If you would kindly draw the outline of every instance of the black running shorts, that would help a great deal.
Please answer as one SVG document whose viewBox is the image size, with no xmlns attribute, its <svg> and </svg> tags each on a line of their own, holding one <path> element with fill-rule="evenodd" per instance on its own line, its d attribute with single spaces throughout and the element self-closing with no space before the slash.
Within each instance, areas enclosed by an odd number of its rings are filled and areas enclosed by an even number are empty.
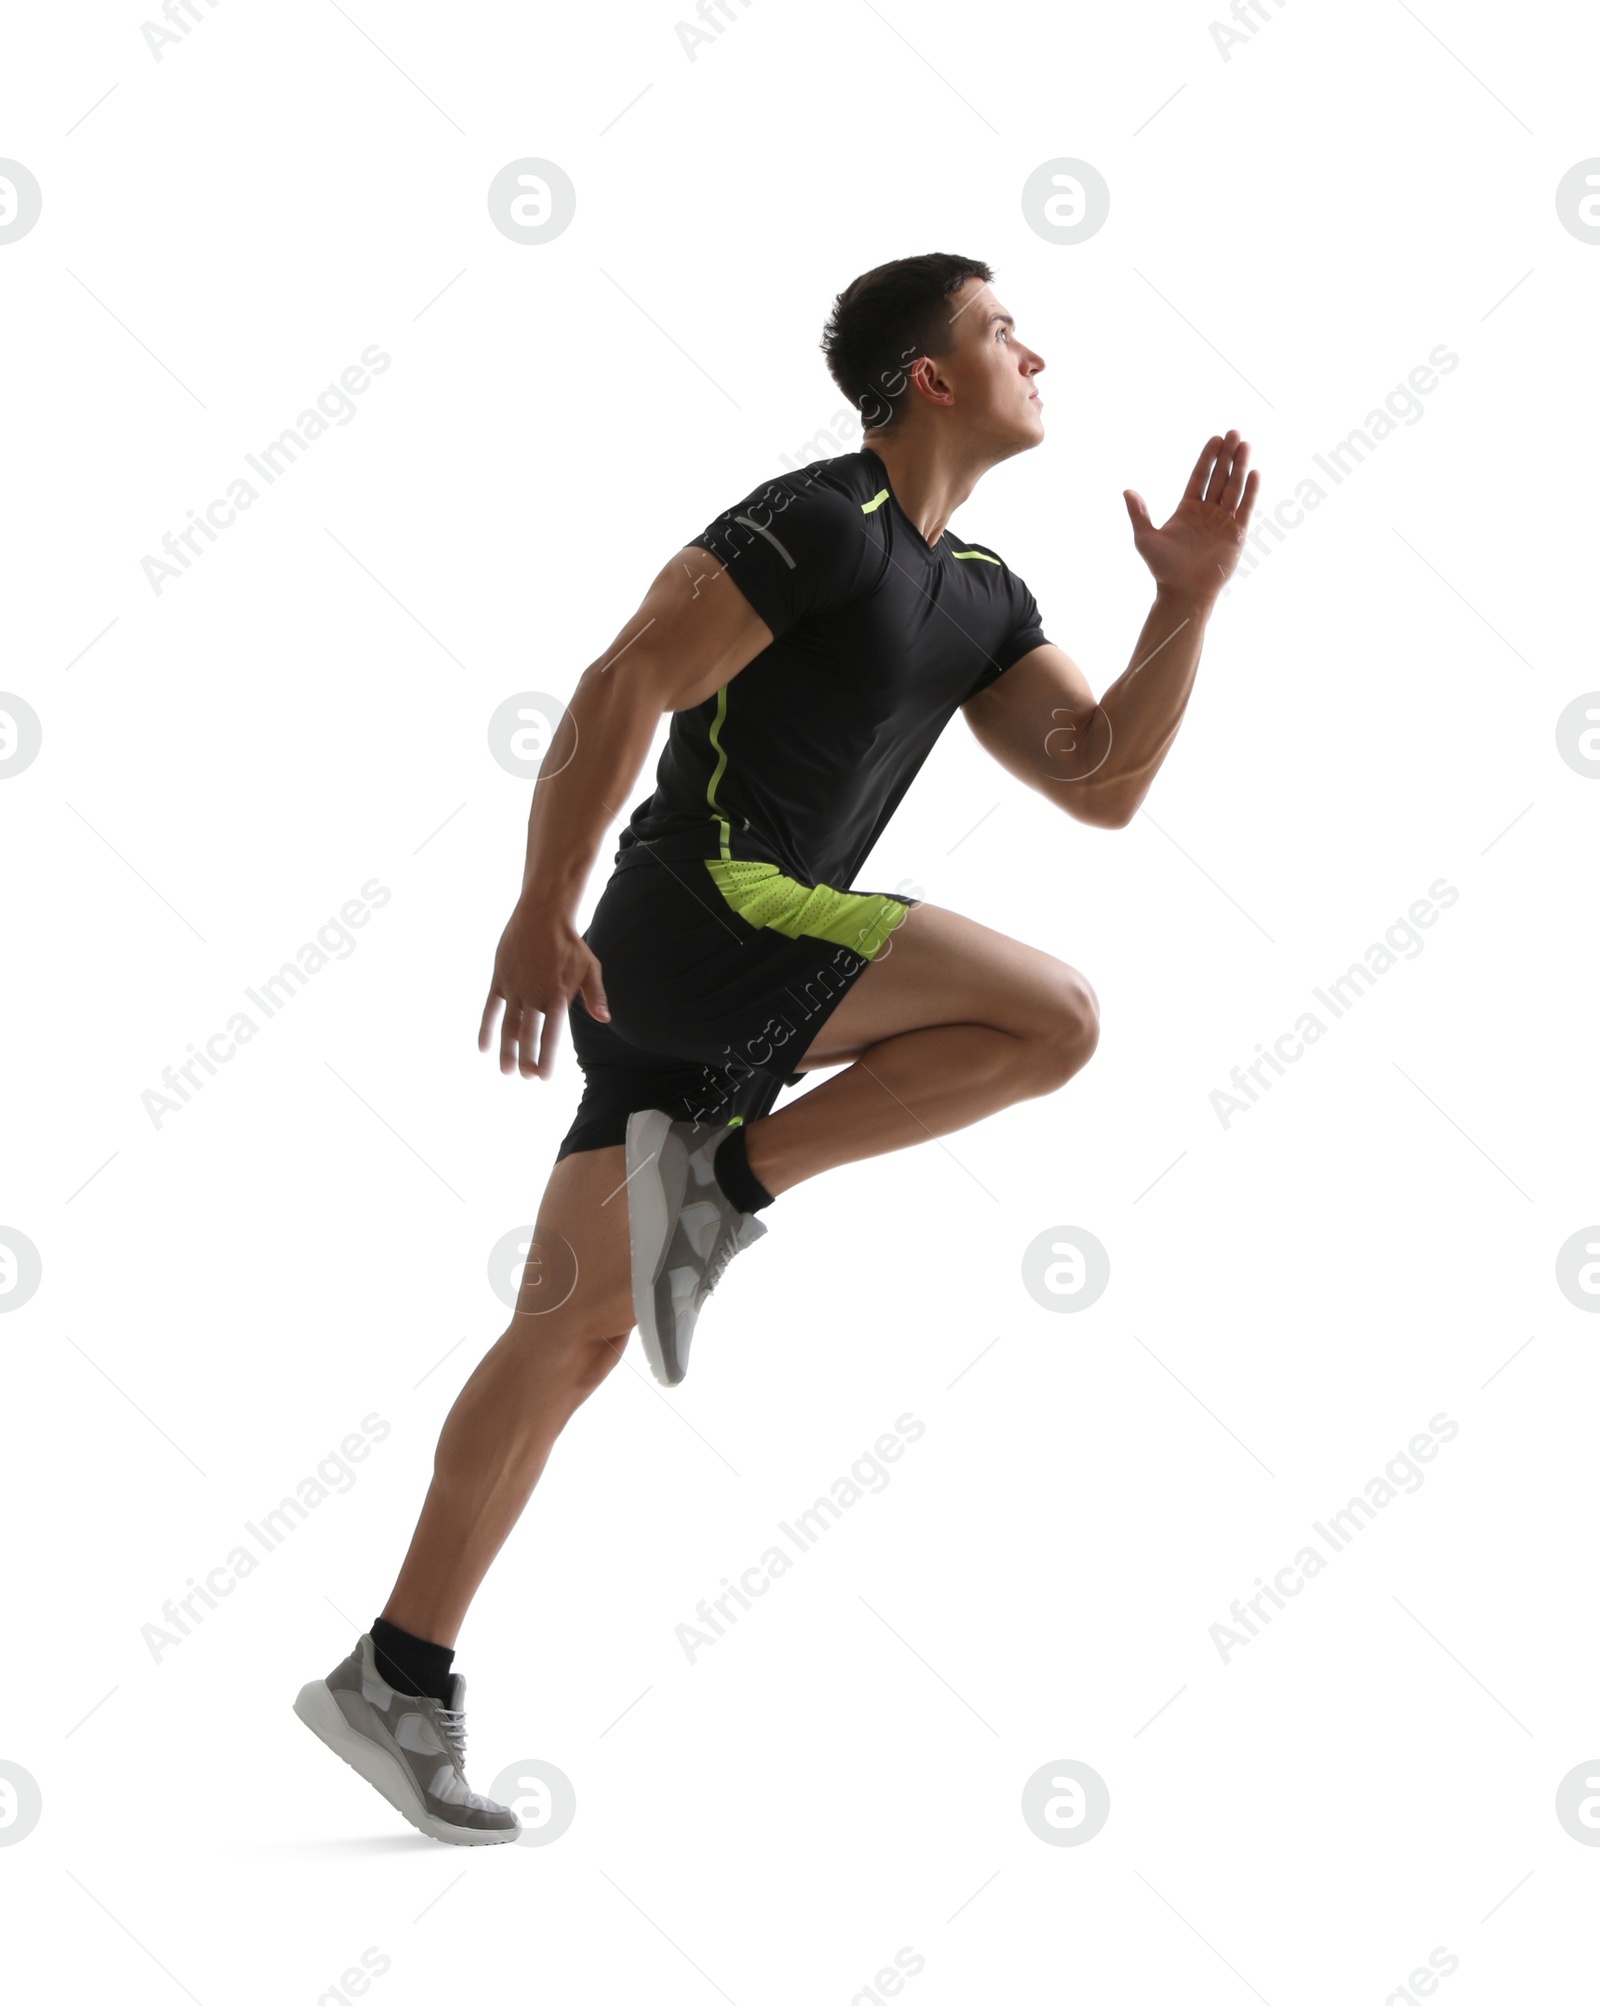
<svg viewBox="0 0 1600 2006">
<path fill-rule="evenodd" d="M 891 934 L 917 899 L 800 884 L 766 863 L 739 861 L 732 868 L 695 858 L 666 861 L 640 843 L 613 872 L 583 936 L 599 960 L 612 1019 L 601 1022 L 574 996 L 567 1019 L 586 1088 L 556 1157 L 622 1143 L 632 1111 L 661 1108 L 678 1120 L 711 1122 L 750 1121 L 770 1112 L 783 1086 L 800 1081 L 798 1062 L 849 987 L 873 959 L 888 951 Z"/>
</svg>

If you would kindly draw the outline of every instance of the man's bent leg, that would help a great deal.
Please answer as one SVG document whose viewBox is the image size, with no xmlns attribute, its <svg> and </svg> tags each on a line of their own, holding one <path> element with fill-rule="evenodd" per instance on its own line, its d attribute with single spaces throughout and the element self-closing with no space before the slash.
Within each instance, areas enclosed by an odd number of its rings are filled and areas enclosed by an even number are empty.
<svg viewBox="0 0 1600 2006">
<path fill-rule="evenodd" d="M 1098 1038 L 1098 1001 L 1084 976 L 1053 957 L 942 908 L 919 903 L 897 927 L 884 951 L 858 976 L 796 1066 L 800 1072 L 854 1061 L 845 1070 L 746 1130 L 746 1158 L 755 1177 L 774 1196 L 824 1169 L 912 1145 L 960 1129 L 1008 1105 L 1056 1090 L 1088 1061 Z"/>
<path fill-rule="evenodd" d="M 532 1246 L 511 1324 L 473 1372 L 446 1419 L 435 1454 L 434 1475 L 405 1561 L 382 1615 L 414 1637 L 452 1646 L 468 1606 L 495 1556 L 520 1516 L 562 1428 L 620 1358 L 633 1324 L 624 1150 L 621 1145 L 572 1153 L 555 1165 L 541 1203 Z"/>
</svg>

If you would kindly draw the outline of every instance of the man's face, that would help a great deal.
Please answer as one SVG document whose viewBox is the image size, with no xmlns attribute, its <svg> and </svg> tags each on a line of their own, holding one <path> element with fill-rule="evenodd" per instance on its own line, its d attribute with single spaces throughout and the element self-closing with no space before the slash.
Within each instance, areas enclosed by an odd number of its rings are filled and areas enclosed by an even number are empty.
<svg viewBox="0 0 1600 2006">
<path fill-rule="evenodd" d="M 1043 436 L 1042 403 L 1033 380 L 1045 365 L 1042 357 L 1018 339 L 1010 314 L 988 282 L 970 278 L 949 301 L 954 346 L 948 353 L 924 359 L 934 373 L 932 380 L 953 393 L 953 411 L 964 433 L 991 446 L 1000 459 L 1038 444 Z"/>
</svg>

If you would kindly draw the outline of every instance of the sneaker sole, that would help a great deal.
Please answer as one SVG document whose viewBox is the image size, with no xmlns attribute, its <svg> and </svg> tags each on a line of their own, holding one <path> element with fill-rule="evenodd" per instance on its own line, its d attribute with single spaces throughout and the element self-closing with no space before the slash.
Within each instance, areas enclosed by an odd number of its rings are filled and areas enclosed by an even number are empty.
<svg viewBox="0 0 1600 2006">
<path fill-rule="evenodd" d="M 626 1131 L 626 1157 L 632 1293 L 636 1324 L 654 1377 L 664 1386 L 677 1386 L 685 1375 L 674 1359 L 670 1365 L 665 1355 L 656 1317 L 655 1285 L 673 1227 L 659 1175 L 651 1175 L 649 1167 L 670 1132 L 671 1116 L 664 1111 L 651 1109 L 631 1113 Z"/>
<path fill-rule="evenodd" d="M 294 1712 L 319 1739 L 371 1785 L 420 1832 L 441 1842 L 460 1845 L 487 1845 L 514 1842 L 520 1835 L 520 1825 L 508 1831 L 489 1831 L 455 1826 L 429 1812 L 404 1765 L 350 1726 L 325 1680 L 316 1680 L 303 1687 L 294 1704 Z"/>
</svg>

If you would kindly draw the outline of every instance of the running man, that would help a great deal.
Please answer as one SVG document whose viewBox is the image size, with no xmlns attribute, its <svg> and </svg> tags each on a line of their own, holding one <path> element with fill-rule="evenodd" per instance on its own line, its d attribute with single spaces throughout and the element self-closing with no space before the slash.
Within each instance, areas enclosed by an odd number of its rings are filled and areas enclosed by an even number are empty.
<svg viewBox="0 0 1600 2006">
<path fill-rule="evenodd" d="M 534 790 L 522 891 L 499 944 L 478 1042 L 488 1052 L 498 1011 L 501 1072 L 549 1080 L 565 1016 L 586 1084 L 542 1199 L 515 1312 L 448 1414 L 419 1523 L 385 1610 L 337 1669 L 300 1692 L 299 1716 L 422 1832 L 461 1845 L 514 1840 L 517 1816 L 466 1786 L 463 1680 L 450 1669 L 462 1619 L 570 1417 L 615 1366 L 635 1325 L 656 1378 L 681 1383 L 698 1313 L 732 1257 L 768 1230 L 760 1215 L 800 1182 L 838 1165 L 923 1143 L 1066 1084 L 1094 1052 L 1098 999 L 1078 970 L 953 911 L 854 885 L 854 878 L 955 710 L 999 764 L 1078 820 L 1106 830 L 1128 825 L 1183 721 L 1210 613 L 1241 552 L 1260 481 L 1237 430 L 1206 441 L 1174 513 L 1158 528 L 1138 492 L 1124 491 L 1135 545 L 1156 587 L 1127 668 L 1097 700 L 1079 667 L 1045 636 L 1033 594 L 999 554 L 946 528 L 988 469 L 1042 441 L 1041 356 L 1023 343 L 982 261 L 929 253 L 868 271 L 838 295 L 822 341 L 831 375 L 862 416 L 864 446 L 777 477 L 728 510 L 667 563 L 611 646 L 583 672 Z M 621 813 L 664 715 L 672 718 L 653 793 L 634 809 L 587 930 L 575 918 L 607 829 Z M 780 1110 L 776 1098 L 816 1069 L 840 1069 Z"/>
</svg>

